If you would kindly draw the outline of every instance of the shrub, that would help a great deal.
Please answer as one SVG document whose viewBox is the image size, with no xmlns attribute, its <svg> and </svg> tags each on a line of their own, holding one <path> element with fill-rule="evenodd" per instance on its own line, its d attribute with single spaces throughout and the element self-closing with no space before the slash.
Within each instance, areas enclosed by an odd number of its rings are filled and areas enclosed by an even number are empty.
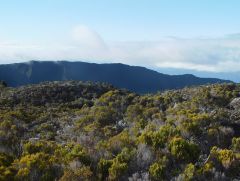
<svg viewBox="0 0 240 181">
<path fill-rule="evenodd" d="M 164 157 L 159 160 L 159 161 L 152 164 L 149 169 L 150 176 L 155 180 L 162 180 L 166 178 L 167 165 L 168 161 L 166 157 L 164 155 Z"/>
<path fill-rule="evenodd" d="M 236 138 L 233 138 L 232 141 L 232 146 L 231 146 L 234 151 L 236 151 L 240 152 L 240 137 Z"/>
<path fill-rule="evenodd" d="M 144 131 L 140 137 L 139 136 L 139 141 L 146 144 L 154 147 L 154 149 L 163 148 L 164 148 L 167 143 L 172 137 L 180 135 L 180 131 L 175 128 L 169 125 L 164 125 L 157 131 Z"/>
<path fill-rule="evenodd" d="M 91 161 L 90 157 L 85 149 L 79 144 L 74 144 L 76 145 L 69 145 L 69 146 L 66 151 L 69 151 L 66 154 L 66 158 L 68 161 L 72 161 L 76 159 L 82 163 L 86 165 L 90 165 Z"/>
<path fill-rule="evenodd" d="M 219 149 L 215 146 L 213 147 L 212 148 L 210 154 L 212 158 L 216 158 L 218 162 L 219 161 L 221 163 L 224 168 L 229 168 L 232 164 L 235 159 L 235 155 L 233 151 L 232 150 L 224 149 Z"/>
<path fill-rule="evenodd" d="M 13 164 L 16 170 L 17 170 L 16 179 L 19 180 L 43 180 L 50 181 L 55 179 L 53 178 L 58 178 L 61 173 L 61 170 L 57 169 L 56 164 L 55 166 L 54 159 L 48 154 L 46 154 L 42 152 L 34 154 L 33 154 L 22 157 L 18 160 L 16 160 Z"/>
<path fill-rule="evenodd" d="M 109 179 L 111 180 L 115 180 L 121 176 L 127 171 L 128 167 L 128 163 L 129 163 L 131 158 L 134 153 L 135 152 L 128 149 L 129 148 L 124 148 L 121 153 L 116 156 L 112 161 L 111 167 L 109 169 Z"/>
<path fill-rule="evenodd" d="M 109 175 L 109 168 L 112 166 L 113 162 L 112 160 L 99 159 L 101 160 L 98 162 L 98 170 L 99 176 L 101 180 L 105 180 Z"/>
<path fill-rule="evenodd" d="M 168 146 L 169 146 L 170 153 L 178 160 L 183 161 L 189 162 L 193 162 L 197 160 L 200 153 L 199 147 L 195 144 L 191 143 L 189 143 L 185 140 L 183 138 L 175 137 L 170 142 Z"/>
<path fill-rule="evenodd" d="M 48 153 L 49 154 L 53 154 L 55 150 L 57 147 L 57 145 L 52 142 L 48 141 L 42 141 L 32 142 L 28 141 L 30 142 L 25 143 L 23 147 L 23 151 L 25 155 L 30 154 L 34 154 L 40 152 Z"/>
<path fill-rule="evenodd" d="M 84 180 L 85 181 L 91 181 L 92 179 L 93 173 L 90 168 L 91 167 L 84 166 L 82 167 L 81 167 L 73 171 L 74 170 L 65 170 L 63 176 L 61 177 L 59 181 L 80 181 Z"/>
<path fill-rule="evenodd" d="M 232 150 L 222 149 L 224 150 L 220 150 L 218 153 L 218 158 L 219 160 L 225 168 L 228 168 L 231 164 L 235 158 L 234 154 Z"/>
<path fill-rule="evenodd" d="M 183 174 L 184 181 L 190 181 L 194 180 L 194 177 L 196 173 L 195 174 L 196 170 L 196 167 L 191 163 L 186 166 L 184 171 Z"/>
</svg>

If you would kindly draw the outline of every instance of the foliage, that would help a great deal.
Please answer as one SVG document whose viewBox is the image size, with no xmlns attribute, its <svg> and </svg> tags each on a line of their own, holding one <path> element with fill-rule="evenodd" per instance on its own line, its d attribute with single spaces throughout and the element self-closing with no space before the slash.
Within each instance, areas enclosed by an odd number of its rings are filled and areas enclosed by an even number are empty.
<svg viewBox="0 0 240 181">
<path fill-rule="evenodd" d="M 235 180 L 240 178 L 240 134 L 239 127 L 240 112 L 238 108 L 240 104 L 240 84 L 219 84 L 195 87 L 161 92 L 154 94 L 138 95 L 129 91 L 117 89 L 107 84 L 69 81 L 66 82 L 49 82 L 17 88 L 1 87 L 0 106 L 0 181 L 11 180 L 28 180 L 32 181 L 45 180 L 126 180 L 130 179 L 155 180 Z"/>
<path fill-rule="evenodd" d="M 121 176 L 127 171 L 128 167 L 128 163 L 129 163 L 131 158 L 134 153 L 135 152 L 128 149 L 129 148 L 124 148 L 121 153 L 118 154 L 112 161 L 111 167 L 109 169 L 109 176 L 110 180 L 115 180 L 119 178 Z"/>
<path fill-rule="evenodd" d="M 166 178 L 166 172 L 168 160 L 165 155 L 164 157 L 159 160 L 151 165 L 149 169 L 150 175 L 154 180 L 162 180 Z"/>
<path fill-rule="evenodd" d="M 109 175 L 109 168 L 112 166 L 113 162 L 112 160 L 106 160 L 101 158 L 99 162 L 98 163 L 98 171 L 100 179 L 101 180 L 105 180 Z"/>
<path fill-rule="evenodd" d="M 64 172 L 63 176 L 58 180 L 61 181 L 70 181 L 68 180 L 75 181 L 83 181 L 81 180 L 87 181 L 91 181 L 92 179 L 93 174 L 90 168 L 91 167 L 82 166 L 84 167 L 81 167 L 73 171 L 74 170 L 68 170 L 64 171 Z"/>
<path fill-rule="evenodd" d="M 240 152 L 240 137 L 236 138 L 233 138 L 232 141 L 232 149 L 237 152 Z"/>
<path fill-rule="evenodd" d="M 19 180 L 52 180 L 57 177 L 58 177 L 59 172 L 57 170 L 54 164 L 54 159 L 51 158 L 51 156 L 42 152 L 39 152 L 39 153 L 27 155 L 18 160 L 15 160 L 13 164 L 16 170 L 17 170 L 16 179 Z"/>
<path fill-rule="evenodd" d="M 188 162 L 193 162 L 197 160 L 199 156 L 200 151 L 199 147 L 195 144 L 191 143 L 189 143 L 185 140 L 184 139 L 179 137 L 175 137 L 170 141 L 169 146 L 170 153 L 178 160 L 180 160 Z"/>
</svg>

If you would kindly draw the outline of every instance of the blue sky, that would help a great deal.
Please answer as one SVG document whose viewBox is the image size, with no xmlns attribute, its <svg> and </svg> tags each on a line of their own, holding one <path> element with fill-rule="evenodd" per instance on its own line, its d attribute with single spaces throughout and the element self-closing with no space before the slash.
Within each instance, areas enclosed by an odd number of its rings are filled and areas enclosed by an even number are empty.
<svg viewBox="0 0 240 181">
<path fill-rule="evenodd" d="M 1 0 L 0 11 L 0 63 L 8 63 L 26 61 L 34 59 L 45 60 L 84 60 L 98 62 L 119 62 L 150 67 L 182 69 L 182 68 L 194 71 L 217 72 L 236 72 L 240 71 L 240 0 L 117 0 L 41 0 L 37 1 L 29 0 Z"/>
<path fill-rule="evenodd" d="M 43 0 L 36 1 L 28 0 L 2 0 L 0 8 L 0 20 L 1 24 L 0 35 L 9 38 L 13 38 L 20 39 L 25 38 L 29 39 L 32 38 L 41 40 L 43 38 L 50 38 L 53 36 L 61 36 L 68 32 L 70 28 L 80 24 L 88 26 L 98 32 L 104 39 L 109 40 L 129 41 L 130 40 L 155 40 L 165 36 L 188 37 L 209 36 L 221 36 L 227 34 L 232 34 L 237 33 L 240 28 L 240 22 L 238 21 L 240 17 L 240 1 L 238 0 L 155 0 L 121 0 L 117 1 L 109 0 Z"/>
</svg>

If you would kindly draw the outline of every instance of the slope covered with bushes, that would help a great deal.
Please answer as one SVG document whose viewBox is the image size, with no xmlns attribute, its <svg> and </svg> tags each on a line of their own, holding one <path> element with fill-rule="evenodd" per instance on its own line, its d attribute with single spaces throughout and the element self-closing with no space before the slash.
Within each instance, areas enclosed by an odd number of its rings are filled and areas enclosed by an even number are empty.
<svg viewBox="0 0 240 181">
<path fill-rule="evenodd" d="M 227 180 L 240 179 L 240 85 L 232 84 L 221 84 L 189 88 L 146 95 L 140 95 L 124 90 L 120 90 L 106 84 L 82 82 L 49 82 L 41 84 L 17 88 L 0 87 L 0 180 L 29 180 L 33 181 L 42 180 L 129 180 L 133 181 L 138 180 Z"/>
</svg>

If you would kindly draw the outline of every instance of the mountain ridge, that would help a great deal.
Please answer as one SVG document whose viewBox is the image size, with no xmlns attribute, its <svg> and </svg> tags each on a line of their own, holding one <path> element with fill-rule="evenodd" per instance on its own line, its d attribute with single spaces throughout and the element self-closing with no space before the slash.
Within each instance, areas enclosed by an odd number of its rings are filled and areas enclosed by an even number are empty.
<svg viewBox="0 0 240 181">
<path fill-rule="evenodd" d="M 120 63 L 112 63 L 102 64 L 82 62 L 56 61 L 30 61 L 30 62 L 0 65 L 0 80 L 7 82 L 9 86 L 17 87 L 18 86 L 30 84 L 35 84 L 46 81 L 78 80 L 85 81 L 101 82 L 105 82 L 113 85 L 119 88 L 125 88 L 135 92 L 142 93 L 153 93 L 159 91 L 170 89 L 179 89 L 188 86 L 190 86 L 217 83 L 229 82 L 231 81 L 214 78 L 200 78 L 195 76 L 191 74 L 175 75 L 169 75 L 157 72 L 157 71 L 149 69 L 145 67 L 137 66 L 132 66 Z"/>
</svg>

